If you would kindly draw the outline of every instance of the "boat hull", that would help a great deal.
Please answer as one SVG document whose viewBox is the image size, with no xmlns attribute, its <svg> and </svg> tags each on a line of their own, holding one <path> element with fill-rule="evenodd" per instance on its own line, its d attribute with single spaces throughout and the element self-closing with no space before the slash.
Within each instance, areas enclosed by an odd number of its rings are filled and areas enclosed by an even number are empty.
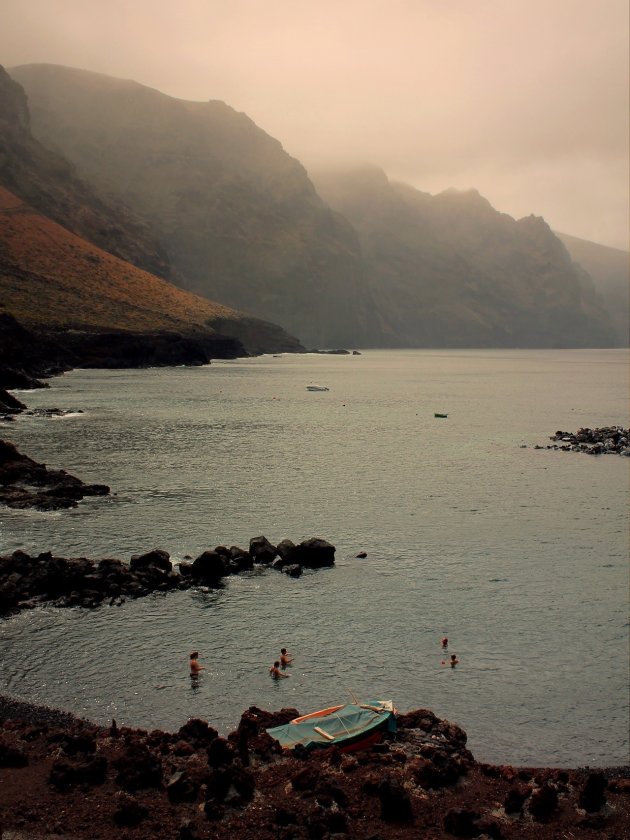
<svg viewBox="0 0 630 840">
<path fill-rule="evenodd" d="M 396 728 L 395 714 L 392 704 L 380 701 L 374 701 L 364 704 L 351 704 L 329 707 L 294 719 L 285 725 L 268 729 L 267 733 L 281 744 L 282 748 L 289 750 L 299 746 L 309 750 L 323 748 L 335 747 L 344 752 L 348 752 L 363 749 L 379 741 L 385 732 L 394 732 Z"/>
</svg>

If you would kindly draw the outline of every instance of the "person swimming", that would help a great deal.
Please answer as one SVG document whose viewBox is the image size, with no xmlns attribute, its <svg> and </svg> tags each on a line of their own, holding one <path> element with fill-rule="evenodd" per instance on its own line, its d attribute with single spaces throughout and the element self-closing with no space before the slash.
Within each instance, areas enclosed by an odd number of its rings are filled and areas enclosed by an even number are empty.
<svg viewBox="0 0 630 840">
<path fill-rule="evenodd" d="M 456 656 L 457 655 L 453 653 L 452 655 L 451 653 L 449 664 L 451 668 L 454 668 L 459 662 L 459 661 Z"/>
<path fill-rule="evenodd" d="M 448 636 L 447 638 L 446 636 L 442 638 L 441 643 L 442 649 L 447 649 L 448 647 Z"/>
<path fill-rule="evenodd" d="M 269 670 L 270 675 L 275 679 L 284 678 L 288 678 L 290 675 L 283 673 L 280 669 L 280 661 L 274 661 L 273 665 Z"/>
<path fill-rule="evenodd" d="M 196 676 L 203 670 L 205 670 L 205 667 L 201 665 L 198 659 L 198 651 L 194 651 L 190 653 L 190 676 Z"/>
<path fill-rule="evenodd" d="M 281 650 L 280 663 L 283 668 L 292 662 L 293 662 L 293 658 L 288 652 L 286 648 L 282 648 Z"/>
</svg>

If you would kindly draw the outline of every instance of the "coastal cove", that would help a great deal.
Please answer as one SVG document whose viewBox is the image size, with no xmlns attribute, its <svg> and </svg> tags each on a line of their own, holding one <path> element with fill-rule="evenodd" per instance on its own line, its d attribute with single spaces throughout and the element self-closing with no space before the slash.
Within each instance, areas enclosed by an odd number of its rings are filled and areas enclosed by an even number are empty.
<svg viewBox="0 0 630 840">
<path fill-rule="evenodd" d="M 49 390 L 14 393 L 31 408 L 57 407 L 71 413 L 58 417 L 20 416 L 2 432 L 32 458 L 112 489 L 111 497 L 86 499 L 71 512 L 1 511 L 0 553 L 48 551 L 64 556 L 124 558 L 160 546 L 176 561 L 221 544 L 246 546 L 251 536 L 264 533 L 272 542 L 318 536 L 337 546 L 336 565 L 296 578 L 258 569 L 230 578 L 220 590 L 191 589 L 91 611 L 43 609 L 24 613 L 0 623 L 0 693 L 64 708 L 97 721 L 176 730 L 190 716 L 205 718 L 222 733 L 234 728 L 243 709 L 252 704 L 271 710 L 290 705 L 304 712 L 348 699 L 348 688 L 360 696 L 391 696 L 400 710 L 426 707 L 464 727 L 477 760 L 554 766 L 611 765 L 628 761 L 627 563 L 628 559 L 628 460 L 536 449 L 559 429 L 628 424 L 627 350 L 478 351 L 364 351 L 361 356 L 280 356 L 218 362 L 206 367 L 118 371 L 76 370 L 50 381 Z M 297 656 L 289 680 L 272 683 L 266 670 L 282 644 Z M 441 665 L 440 637 L 446 633 L 461 662 L 455 671 Z M 207 670 L 191 687 L 186 659 L 198 647 Z M 329 392 L 307 392 L 312 383 L 327 385 Z"/>
</svg>

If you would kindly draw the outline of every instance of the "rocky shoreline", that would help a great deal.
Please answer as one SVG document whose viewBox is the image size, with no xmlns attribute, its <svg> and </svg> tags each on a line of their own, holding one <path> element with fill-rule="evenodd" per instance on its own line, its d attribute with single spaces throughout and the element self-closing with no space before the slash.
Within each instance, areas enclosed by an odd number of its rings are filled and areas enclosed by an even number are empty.
<svg viewBox="0 0 630 840">
<path fill-rule="evenodd" d="M 129 563 L 113 558 L 94 560 L 83 558 L 64 558 L 45 552 L 33 557 L 20 549 L 7 556 L 0 556 L 0 617 L 20 612 L 44 604 L 60 607 L 94 608 L 106 602 L 111 606 L 158 592 L 187 589 L 193 586 L 220 587 L 226 577 L 259 567 L 268 567 L 295 577 L 300 577 L 304 569 L 317 569 L 334 565 L 336 548 L 324 539 L 310 538 L 296 545 L 286 538 L 274 547 L 264 535 L 250 539 L 249 548 L 219 546 L 202 552 L 195 560 L 179 562 L 179 571 L 175 570 L 168 551 L 158 549 L 132 556 Z"/>
<path fill-rule="evenodd" d="M 536 445 L 534 449 L 542 449 L 578 452 L 594 455 L 613 454 L 630 457 L 630 430 L 621 426 L 608 426 L 592 429 L 587 427 L 579 429 L 574 433 L 558 430 L 549 440 L 561 442 L 546 446 Z"/>
<path fill-rule="evenodd" d="M 311 840 L 396 840 L 419 837 L 427 840 L 469 836 L 497 840 L 601 840 L 622 840 L 630 836 L 630 767 L 599 769 L 519 768 L 478 763 L 466 747 L 467 735 L 461 728 L 422 708 L 398 716 L 398 731 L 370 749 L 350 755 L 333 750 L 283 752 L 264 730 L 299 715 L 295 708 L 271 712 L 252 707 L 243 714 L 236 730 L 225 737 L 205 721 L 192 719 L 174 733 L 97 725 L 68 713 L 0 695 L 0 836 L 19 840 L 66 837 L 70 840 L 140 840 L 149 836 L 164 840 Z M 119 559 L 61 558 L 47 551 L 34 557 L 21 550 L 0 558 L 0 618 L 42 605 L 89 608 L 195 586 L 220 587 L 227 576 L 266 566 L 298 578 L 304 569 L 333 566 L 335 547 L 321 538 L 273 545 L 262 535 L 251 540 L 248 548 L 218 546 L 173 566 L 169 553 L 160 548 L 132 557 L 128 563 Z M 109 494 L 107 485 L 89 485 L 61 470 L 51 470 L 18 452 L 12 443 L 0 441 L 0 502 L 19 508 L 55 509 L 75 506 L 84 496 Z M 45 387 L 36 377 L 53 375 L 69 368 L 67 349 L 58 352 L 52 339 L 43 357 L 27 363 L 30 338 L 19 333 L 25 363 L 20 371 L 9 368 L 0 353 L 0 416 L 8 420 L 27 408 L 5 389 Z M 630 456 L 630 431 L 617 426 L 556 433 L 549 449 Z M 120 339 L 121 352 L 135 354 L 136 363 L 164 363 L 192 349 L 176 340 L 164 339 L 168 360 L 155 362 L 154 349 L 131 347 L 127 337 Z M 90 339 L 83 351 L 95 354 L 94 366 L 104 366 L 99 355 L 110 345 Z M 13 323 L 2 321 L 0 331 L 15 333 Z"/>
<path fill-rule="evenodd" d="M 271 713 L 252 706 L 243 714 L 236 730 L 223 738 L 208 722 L 192 718 L 174 733 L 93 724 L 60 711 L 0 697 L 0 836 L 65 837 L 104 840 L 113 836 L 133 840 L 149 837 L 178 840 L 326 840 L 345 837 L 360 840 L 398 840 L 417 836 L 433 840 L 457 837 L 477 837 L 498 840 L 538 840 L 568 838 L 623 840 L 630 831 L 630 768 L 563 770 L 478 764 L 466 746 L 467 734 L 457 725 L 436 717 L 428 708 L 397 715 L 398 731 L 367 750 L 345 754 L 336 749 L 283 752 L 264 730 L 298 716 L 297 709 L 287 708 Z"/>
<path fill-rule="evenodd" d="M 0 439 L 0 503 L 12 508 L 21 509 L 55 510 L 75 507 L 81 499 L 87 496 L 104 496 L 110 494 L 110 488 L 103 484 L 86 484 L 81 480 L 63 470 L 49 469 L 45 464 L 39 463 L 19 452 L 13 444 Z"/>
</svg>

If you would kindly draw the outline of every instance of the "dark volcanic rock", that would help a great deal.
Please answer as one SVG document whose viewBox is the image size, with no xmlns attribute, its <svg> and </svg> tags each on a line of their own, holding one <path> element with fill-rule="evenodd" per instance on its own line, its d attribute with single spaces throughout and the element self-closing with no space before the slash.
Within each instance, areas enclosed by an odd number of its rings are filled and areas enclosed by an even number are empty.
<svg viewBox="0 0 630 840">
<path fill-rule="evenodd" d="M 68 347 L 76 361 L 77 366 L 91 368 L 132 368 L 180 365 L 200 365 L 207 364 L 210 357 L 200 342 L 190 337 L 185 337 L 178 333 L 137 334 L 122 331 L 103 333 L 67 333 L 62 336 L 61 341 Z M 224 354 L 229 358 L 247 354 L 238 340 L 225 338 L 226 345 L 221 353 L 220 342 L 216 347 L 216 358 Z"/>
<path fill-rule="evenodd" d="M 106 495 L 110 492 L 108 486 L 98 484 L 86 485 L 79 479 L 69 474 L 64 470 L 50 470 L 45 466 L 20 453 L 12 443 L 0 439 L 0 501 L 10 507 L 23 508 L 35 507 L 44 510 L 53 510 L 76 506 L 79 500 L 86 496 Z"/>
<path fill-rule="evenodd" d="M 108 762 L 103 756 L 95 756 L 84 760 L 59 759 L 53 763 L 49 779 L 51 784 L 61 790 L 65 790 L 78 785 L 99 785 L 105 782 L 107 776 Z"/>
<path fill-rule="evenodd" d="M 507 814 L 514 814 L 522 812 L 523 806 L 526 800 L 533 790 L 530 786 L 517 785 L 509 789 L 504 800 L 504 808 Z"/>
<path fill-rule="evenodd" d="M 290 539 L 282 539 L 277 546 L 277 552 L 278 556 L 274 561 L 274 567 L 282 569 L 284 566 L 300 562 L 299 561 L 299 551 L 295 544 Z"/>
<path fill-rule="evenodd" d="M 381 816 L 384 821 L 391 822 L 407 823 L 413 821 L 413 812 L 411 802 L 409 795 L 400 782 L 391 777 L 387 777 L 379 785 L 377 790 L 381 806 Z"/>
<path fill-rule="evenodd" d="M 130 570 L 135 570 L 152 566 L 168 572 L 172 571 L 172 565 L 169 553 L 161 549 L 154 549 L 146 554 L 132 556 L 130 562 Z"/>
<path fill-rule="evenodd" d="M 0 386 L 6 389 L 41 386 L 37 379 L 61 373 L 72 366 L 71 354 L 52 338 L 38 334 L 22 326 L 14 317 L 7 313 L 0 311 Z"/>
<path fill-rule="evenodd" d="M 262 564 L 271 564 L 277 555 L 277 548 L 271 544 L 267 538 L 263 536 L 258 536 L 250 540 L 249 553 L 255 563 Z"/>
<path fill-rule="evenodd" d="M 466 809 L 452 809 L 445 815 L 444 822 L 444 828 L 448 833 L 458 837 L 477 837 L 481 832 L 477 824 L 480 817 L 479 812 Z"/>
<path fill-rule="evenodd" d="M 560 442 L 546 447 L 549 449 L 578 452 L 595 455 L 614 454 L 630 457 L 630 430 L 619 426 L 611 426 L 592 429 L 587 427 L 578 429 L 576 433 L 566 432 L 559 429 L 549 440 Z M 537 446 L 533 448 L 541 449 L 545 447 Z"/>
<path fill-rule="evenodd" d="M 118 827 L 132 827 L 136 826 L 144 820 L 149 814 L 149 809 L 138 801 L 136 798 L 127 794 L 119 794 L 117 801 L 117 806 L 112 818 Z"/>
<path fill-rule="evenodd" d="M 299 563 L 303 566 L 310 568 L 319 568 L 334 565 L 335 547 L 325 540 L 318 538 L 311 538 L 299 543 L 298 550 Z"/>
<path fill-rule="evenodd" d="M 163 773 L 161 760 L 144 745 L 132 744 L 127 749 L 125 753 L 115 762 L 114 766 L 117 771 L 116 782 L 124 789 L 129 792 L 133 792 L 146 788 L 158 788 L 162 786 Z"/>
<path fill-rule="evenodd" d="M 579 796 L 578 802 L 580 807 L 591 813 L 599 811 L 606 802 L 605 792 L 608 786 L 608 781 L 605 775 L 601 772 L 595 772 L 590 774 Z"/>
<path fill-rule="evenodd" d="M 49 552 L 32 557 L 20 550 L 9 556 L 0 557 L 0 615 L 17 611 L 26 604 L 32 605 L 37 602 L 50 602 L 61 607 L 79 606 L 92 608 L 107 600 L 129 597 L 133 598 L 148 594 L 152 591 L 187 587 L 189 583 L 174 572 L 167 572 L 155 566 L 142 567 L 133 572 L 118 560 L 106 559 L 97 562 L 82 558 L 68 559 L 54 556 Z"/>
<path fill-rule="evenodd" d="M 422 746 L 438 746 L 446 754 L 461 754 L 459 728 L 423 709 L 401 716 L 422 726 L 405 727 L 378 748 L 367 748 L 350 756 L 324 749 L 298 755 L 291 751 L 262 752 L 256 750 L 268 727 L 285 722 L 300 714 L 294 708 L 271 712 L 252 707 L 243 714 L 239 728 L 223 739 L 204 720 L 191 720 L 175 733 L 97 726 L 65 714 L 0 697 L 0 744 L 18 748 L 26 761 L 6 762 L 0 771 L 0 809 L 3 831 L 27 836 L 56 835 L 109 840 L 118 824 L 127 838 L 154 837 L 158 840 L 253 840 L 263 837 L 278 840 L 326 840 L 342 836 L 364 840 L 401 840 L 407 838 L 485 837 L 494 840 L 555 840 L 572 837 L 594 840 L 603 836 L 616 840 L 629 836 L 628 767 L 609 768 L 605 771 L 536 769 L 472 763 L 465 782 L 435 791 L 422 789 L 414 783 L 415 763 Z M 534 779 L 539 791 L 551 790 L 562 796 L 562 806 L 532 818 L 529 814 L 506 816 L 499 808 L 516 786 Z M 603 779 L 608 779 L 609 806 L 584 816 L 585 792 L 601 793 Z M 208 747 L 216 742 L 216 762 L 208 765 Z M 526 784 L 518 791 L 521 802 L 532 790 Z"/>
<path fill-rule="evenodd" d="M 28 756 L 22 748 L 9 743 L 0 738 L 0 767 L 8 768 L 12 767 L 16 768 L 28 766 Z"/>
<path fill-rule="evenodd" d="M 205 721 L 200 719 L 195 718 L 190 720 L 179 729 L 178 734 L 182 739 L 192 744 L 195 748 L 204 747 L 208 745 L 218 737 L 218 732 Z"/>
<path fill-rule="evenodd" d="M 175 773 L 171 776 L 166 785 L 166 790 L 169 801 L 174 803 L 185 802 L 192 802 L 196 801 L 199 791 L 199 785 L 186 771 L 182 770 Z"/>
<path fill-rule="evenodd" d="M 219 584 L 221 580 L 228 572 L 224 557 L 220 554 L 213 550 L 207 550 L 197 557 L 192 564 L 190 570 L 194 579 L 211 586 L 215 586 Z"/>
<path fill-rule="evenodd" d="M 547 821 L 552 817 L 558 806 L 558 791 L 554 786 L 548 783 L 544 783 L 541 787 L 537 788 L 533 793 L 528 804 L 528 810 L 536 820 L 543 821 Z"/>
<path fill-rule="evenodd" d="M 26 406 L 3 388 L 0 387 L 0 415 L 7 414 L 16 414 L 25 409 L 26 409 Z"/>
<path fill-rule="evenodd" d="M 157 549 L 133 556 L 129 566 L 114 558 L 104 558 L 96 561 L 85 558 L 63 558 L 44 552 L 35 557 L 19 550 L 8 556 L 0 556 L 0 617 L 46 602 L 59 607 L 73 607 L 94 608 L 103 603 L 118 604 L 128 598 L 135 599 L 156 592 L 165 592 L 175 589 L 187 589 L 196 584 L 214 587 L 220 586 L 223 577 L 251 568 L 254 559 L 245 550 L 218 546 L 216 550 L 205 551 L 192 563 L 179 563 L 179 572 L 173 570 L 168 551 Z M 69 502 L 85 493 L 87 487 L 72 483 L 79 481 L 60 471 L 69 483 L 61 488 L 60 497 L 50 496 L 56 503 L 63 501 Z M 298 577 L 303 568 L 296 564 L 285 567 L 285 573 Z M 28 468 L 38 472 L 46 468 L 25 458 Z M 260 752 L 269 752 L 269 743 L 261 736 Z M 5 473 L 13 476 L 14 463 L 7 459 Z M 19 487 L 5 492 L 24 493 L 28 503 L 28 491 Z M 15 455 L 15 448 L 0 441 L 0 454 L 3 446 Z M 211 730 L 210 740 L 216 739 L 216 730 Z M 201 737 L 197 732 L 192 739 Z M 19 461 L 18 468 L 25 466 Z"/>
</svg>

